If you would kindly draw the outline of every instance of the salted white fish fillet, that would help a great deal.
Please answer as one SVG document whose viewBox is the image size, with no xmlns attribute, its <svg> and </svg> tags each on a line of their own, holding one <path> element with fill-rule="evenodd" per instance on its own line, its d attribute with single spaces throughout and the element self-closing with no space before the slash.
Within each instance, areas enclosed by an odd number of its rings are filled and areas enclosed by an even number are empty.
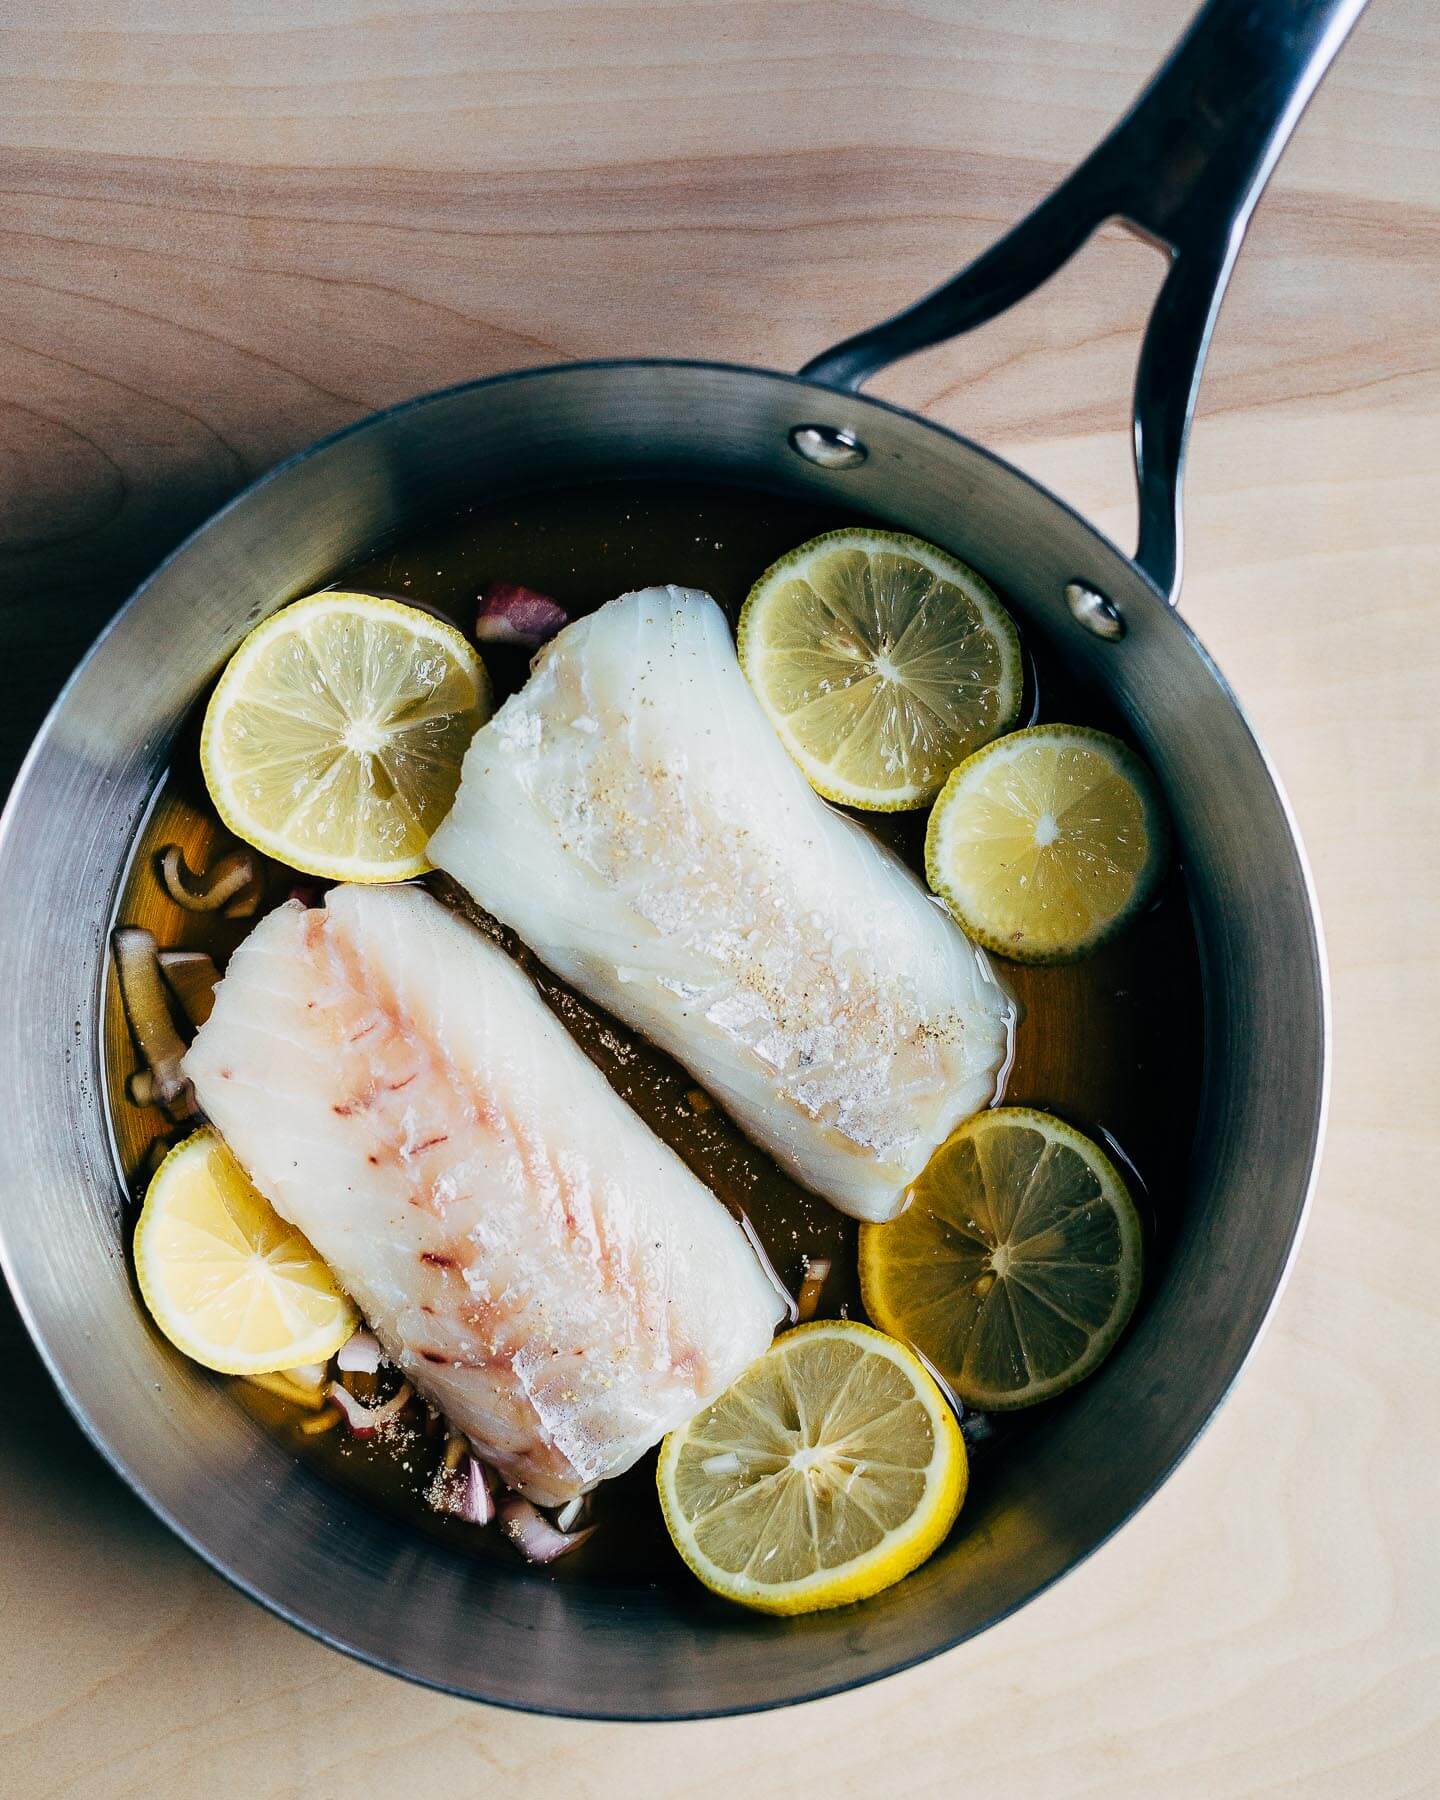
<svg viewBox="0 0 1440 1800">
<path fill-rule="evenodd" d="M 555 1019 L 524 974 L 484 936 L 418 888 L 338 887 L 320 910 L 289 903 L 262 920 L 236 952 L 183 1065 L 205 1112 L 275 1210 L 307 1234 L 366 1317 L 388 1354 L 511 1484 L 543 1503 L 559 1503 L 625 1468 L 724 1389 L 768 1346 L 783 1303 L 736 1223 L 713 1196 L 625 1105 Z"/>
<path fill-rule="evenodd" d="M 906 1187 L 956 1124 L 991 1100 L 1008 1044 L 1010 1005 L 981 955 L 895 855 L 816 795 L 780 743 L 743 676 L 723 613 L 707 594 L 660 586 L 624 596 L 565 629 L 537 658 L 528 684 L 475 736 L 455 804 L 430 844 L 429 855 L 564 978 L 678 1058 L 793 1175 L 848 1213 L 881 1222 L 900 1212 Z"/>
</svg>

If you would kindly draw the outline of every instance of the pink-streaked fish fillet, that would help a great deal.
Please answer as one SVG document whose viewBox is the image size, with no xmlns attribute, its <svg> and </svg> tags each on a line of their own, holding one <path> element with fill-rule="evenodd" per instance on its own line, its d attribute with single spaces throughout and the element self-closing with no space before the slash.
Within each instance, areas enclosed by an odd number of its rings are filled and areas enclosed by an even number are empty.
<svg viewBox="0 0 1440 1800">
<path fill-rule="evenodd" d="M 730 1384 L 769 1344 L 782 1302 L 733 1218 L 672 1152 L 623 1104 L 503 951 L 419 888 L 339 887 L 319 910 L 291 902 L 265 918 L 237 950 L 184 1064 L 201 1105 L 259 1189 L 317 1247 L 393 1359 L 508 1482 L 542 1503 L 558 1503 L 621 1471 Z"/>
</svg>

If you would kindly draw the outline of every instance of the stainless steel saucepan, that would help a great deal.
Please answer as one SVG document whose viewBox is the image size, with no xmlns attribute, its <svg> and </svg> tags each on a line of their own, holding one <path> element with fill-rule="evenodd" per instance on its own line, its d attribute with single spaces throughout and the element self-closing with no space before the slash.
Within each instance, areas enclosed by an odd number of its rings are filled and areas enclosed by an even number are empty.
<svg viewBox="0 0 1440 1800">
<path fill-rule="evenodd" d="M 10 1106 L 0 1144 L 0 1248 L 15 1299 L 69 1407 L 115 1468 L 181 1537 L 234 1583 L 288 1619 L 372 1663 L 458 1693 L 527 1708 L 601 1717 L 674 1718 L 778 1705 L 876 1678 L 953 1645 L 1022 1605 L 1100 1544 L 1165 1480 L 1229 1390 L 1270 1312 L 1294 1248 L 1315 1171 L 1328 1078 L 1325 975 L 1313 896 L 1285 799 L 1230 690 L 1174 608 L 1180 561 L 1178 478 L 1207 339 L 1251 210 L 1280 150 L 1364 0 L 1211 0 L 1131 113 L 1068 180 L 987 254 L 911 310 L 821 355 L 797 376 L 705 362 L 619 361 L 534 370 L 424 396 L 366 420 L 281 465 L 225 508 L 160 567 L 99 640 L 58 701 L 17 779 L 0 836 L 0 1059 Z M 690 1592 L 553 1582 L 522 1569 L 476 1564 L 392 1523 L 298 1465 L 208 1378 L 169 1351 L 145 1322 L 124 1264 L 118 1184 L 101 1095 L 98 1020 L 107 931 L 135 831 L 165 769 L 176 727 L 245 632 L 279 605 L 322 584 L 377 540 L 474 496 L 617 474 L 709 477 L 776 488 L 888 518 L 955 551 L 995 581 L 1033 634 L 1110 691 L 1165 785 L 1190 883 L 1204 965 L 1206 1057 L 1202 1115 L 1178 1241 L 1140 1321 L 1100 1373 L 1005 1459 L 948 1544 L 919 1573 L 862 1607 L 781 1623 Z M 1034 289 L 1111 217 L 1163 245 L 1172 257 L 1140 355 L 1133 425 L 1143 524 L 1130 559 L 1048 492 L 978 445 L 858 392 L 867 377 L 896 358 L 979 325 Z"/>
</svg>

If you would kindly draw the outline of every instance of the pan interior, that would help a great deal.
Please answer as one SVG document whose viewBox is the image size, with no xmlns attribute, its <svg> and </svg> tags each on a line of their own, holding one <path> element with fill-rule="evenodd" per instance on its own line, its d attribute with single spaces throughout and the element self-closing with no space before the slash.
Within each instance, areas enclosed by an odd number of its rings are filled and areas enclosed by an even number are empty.
<svg viewBox="0 0 1440 1800">
<path fill-rule="evenodd" d="M 559 599 L 574 618 L 620 593 L 667 576 L 715 595 L 733 623 L 754 578 L 797 542 L 856 521 L 854 513 L 793 494 L 686 480 L 610 480 L 465 503 L 338 573 L 340 587 L 397 594 L 443 611 L 462 629 L 472 622 L 476 592 L 492 579 L 518 580 Z M 1019 1010 L 1005 1100 L 1057 1112 L 1109 1146 L 1127 1167 L 1146 1223 L 1148 1278 L 1158 1280 L 1180 1223 L 1199 1096 L 1202 1034 L 1198 956 L 1183 872 L 1177 868 L 1132 927 L 1093 954 L 1061 967 L 999 966 Z M 857 1223 L 802 1188 L 701 1095 L 685 1070 L 513 944 L 541 992 L 625 1100 L 756 1233 L 788 1291 L 798 1293 L 810 1260 L 829 1264 L 818 1317 L 861 1316 Z M 168 899 L 155 871 L 165 846 L 179 843 L 191 868 L 208 867 L 229 848 L 205 793 L 197 747 L 204 695 L 178 734 L 169 772 L 137 839 L 116 922 L 149 928 L 162 945 L 209 953 L 221 968 L 254 921 L 185 913 Z M 494 1532 L 477 1533 L 435 1514 L 427 1500 L 443 1448 L 442 1437 L 353 1439 L 340 1432 L 312 1435 L 307 1414 L 244 1382 L 231 1389 L 292 1451 L 334 1481 L 393 1511 L 404 1529 L 419 1530 L 457 1550 L 504 1561 L 515 1554 Z M 556 1566 L 555 1579 L 691 1589 L 693 1581 L 669 1545 L 658 1505 L 653 1454 L 595 1492 L 588 1516 L 598 1527 L 585 1552 Z M 104 1064 L 121 1179 L 137 1203 L 158 1153 L 188 1130 L 125 1097 L 135 1057 L 116 981 L 109 982 L 102 1025 Z M 1029 654 L 1025 713 L 1119 732 L 1125 725 L 1101 688 L 1071 681 L 1068 670 L 1040 645 Z M 966 1528 L 983 1513 L 1020 1436 L 1046 1427 L 1052 1408 L 988 1420 L 973 1455 Z M 861 818 L 923 880 L 926 808 Z M 527 678 L 528 651 L 489 646 L 485 661 L 501 700 Z M 269 905 L 306 880 L 300 872 L 274 869 L 267 884 Z M 451 882 L 431 878 L 441 900 L 473 910 Z"/>
</svg>

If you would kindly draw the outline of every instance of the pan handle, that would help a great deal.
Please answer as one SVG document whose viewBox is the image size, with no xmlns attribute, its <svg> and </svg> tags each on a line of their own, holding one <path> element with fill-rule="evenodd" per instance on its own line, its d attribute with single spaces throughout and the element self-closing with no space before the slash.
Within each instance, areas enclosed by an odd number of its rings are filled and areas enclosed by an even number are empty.
<svg viewBox="0 0 1440 1800">
<path fill-rule="evenodd" d="M 1307 103 L 1367 0 L 1209 0 L 1131 110 L 1066 180 L 1000 240 L 942 287 L 899 314 L 813 358 L 801 372 L 807 379 L 856 392 L 873 374 L 905 356 L 971 331 L 1031 293 L 1068 261 L 1102 223 L 1114 217 L 1170 253 L 1170 264 L 1142 341 L 1134 392 L 1133 430 L 1140 524 L 1135 562 L 1172 604 L 1179 594 L 1182 552 L 1180 485 L 1189 424 L 1214 322 L 1254 205 Z"/>
</svg>

